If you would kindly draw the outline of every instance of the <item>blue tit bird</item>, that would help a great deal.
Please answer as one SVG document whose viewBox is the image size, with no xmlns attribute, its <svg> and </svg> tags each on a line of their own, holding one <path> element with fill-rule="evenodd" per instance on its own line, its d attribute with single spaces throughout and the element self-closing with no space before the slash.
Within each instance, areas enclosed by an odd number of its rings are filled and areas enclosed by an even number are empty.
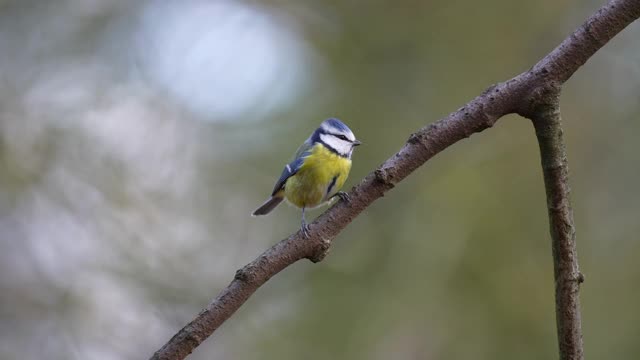
<svg viewBox="0 0 640 360">
<path fill-rule="evenodd" d="M 329 118 L 322 123 L 298 149 L 292 161 L 286 165 L 274 187 L 271 197 L 257 209 L 253 212 L 253 216 L 264 215 L 268 214 L 285 199 L 295 206 L 302 209 L 301 229 L 305 237 L 308 236 L 308 226 L 305 219 L 305 210 L 314 208 L 328 201 L 335 196 L 348 200 L 347 194 L 339 191 L 347 178 L 352 164 L 351 158 L 354 148 L 361 144 L 350 129 L 340 120 L 333 118 Z"/>
</svg>

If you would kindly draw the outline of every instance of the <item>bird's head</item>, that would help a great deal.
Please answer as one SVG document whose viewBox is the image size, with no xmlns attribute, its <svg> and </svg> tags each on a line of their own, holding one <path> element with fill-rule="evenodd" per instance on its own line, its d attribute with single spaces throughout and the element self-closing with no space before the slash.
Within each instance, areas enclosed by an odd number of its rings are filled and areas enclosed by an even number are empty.
<svg viewBox="0 0 640 360">
<path fill-rule="evenodd" d="M 316 129 L 312 136 L 312 143 L 321 143 L 330 150 L 339 155 L 345 157 L 350 158 L 355 146 L 361 145 L 360 141 L 356 139 L 352 131 L 341 121 L 335 118 L 329 118 L 321 123 L 320 127 Z"/>
</svg>

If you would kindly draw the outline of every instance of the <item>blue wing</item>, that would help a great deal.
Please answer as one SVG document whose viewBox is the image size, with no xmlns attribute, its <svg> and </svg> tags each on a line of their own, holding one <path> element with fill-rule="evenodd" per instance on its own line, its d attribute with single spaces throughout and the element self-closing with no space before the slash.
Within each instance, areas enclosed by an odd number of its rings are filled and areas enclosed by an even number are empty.
<svg viewBox="0 0 640 360">
<path fill-rule="evenodd" d="M 282 172 L 280 177 L 276 183 L 273 190 L 272 195 L 273 196 L 284 188 L 287 179 L 294 175 L 299 171 L 302 166 L 304 162 L 304 158 L 310 154 L 312 146 L 309 140 L 304 142 L 297 151 L 295 155 L 295 159 L 286 165 Z"/>
</svg>

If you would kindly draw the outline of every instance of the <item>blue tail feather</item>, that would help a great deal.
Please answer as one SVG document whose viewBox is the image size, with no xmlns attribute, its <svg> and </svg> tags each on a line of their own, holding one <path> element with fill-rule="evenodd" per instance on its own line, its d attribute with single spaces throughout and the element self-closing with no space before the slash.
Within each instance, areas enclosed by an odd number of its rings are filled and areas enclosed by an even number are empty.
<svg viewBox="0 0 640 360">
<path fill-rule="evenodd" d="M 254 216 L 265 215 L 269 213 L 277 206 L 282 202 L 284 198 L 278 196 L 274 196 L 269 199 L 251 214 Z"/>
</svg>

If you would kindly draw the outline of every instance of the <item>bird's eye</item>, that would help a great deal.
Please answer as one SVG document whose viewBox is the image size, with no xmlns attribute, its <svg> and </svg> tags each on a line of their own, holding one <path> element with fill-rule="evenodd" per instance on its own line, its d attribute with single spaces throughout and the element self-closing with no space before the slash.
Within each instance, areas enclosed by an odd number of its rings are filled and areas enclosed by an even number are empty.
<svg viewBox="0 0 640 360">
<path fill-rule="evenodd" d="M 344 135 L 337 135 L 338 138 L 342 140 L 348 141 L 348 138 Z"/>
</svg>

